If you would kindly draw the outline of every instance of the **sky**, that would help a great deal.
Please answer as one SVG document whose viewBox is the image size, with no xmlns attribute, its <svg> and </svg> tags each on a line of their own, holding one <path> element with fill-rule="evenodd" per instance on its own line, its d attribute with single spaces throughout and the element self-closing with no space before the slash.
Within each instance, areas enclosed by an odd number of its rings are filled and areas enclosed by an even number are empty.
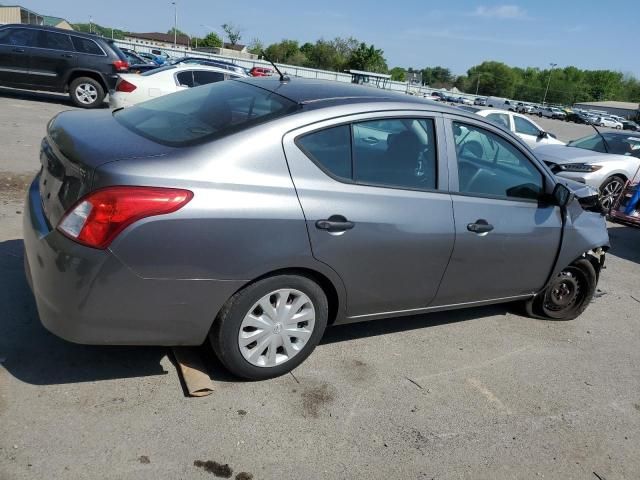
<svg viewBox="0 0 640 480">
<path fill-rule="evenodd" d="M 213 0 L 178 0 L 178 28 L 193 36 L 203 36 L 214 29 L 221 33 L 220 24 L 232 23 L 242 28 L 242 43 L 249 43 L 256 37 L 266 45 L 287 38 L 303 42 L 352 36 L 383 50 L 390 68 L 395 66 L 419 68 L 440 65 L 451 69 L 454 74 L 464 74 L 468 68 L 485 60 L 501 61 L 511 66 L 547 68 L 550 62 L 562 67 L 571 65 L 585 69 L 610 69 L 640 77 L 640 64 L 637 53 L 638 0 L 566 0 L 498 1 L 364 0 L 296 0 L 225 1 Z M 145 32 L 154 31 L 165 32 L 174 25 L 174 7 L 169 0 L 83 0 L 17 0 L 25 7 L 42 14 L 64 17 L 71 22 L 88 22 L 90 15 L 96 23 L 130 31 Z"/>
</svg>

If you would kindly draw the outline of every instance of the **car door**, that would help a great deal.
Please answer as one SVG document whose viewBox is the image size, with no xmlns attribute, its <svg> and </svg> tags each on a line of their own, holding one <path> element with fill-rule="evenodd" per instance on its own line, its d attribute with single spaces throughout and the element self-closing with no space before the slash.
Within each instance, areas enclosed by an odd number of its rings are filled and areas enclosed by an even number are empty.
<svg viewBox="0 0 640 480">
<path fill-rule="evenodd" d="M 524 142 L 532 148 L 539 145 L 549 143 L 548 138 L 540 135 L 541 130 L 534 123 L 527 119 L 513 114 L 514 131 Z"/>
<path fill-rule="evenodd" d="M 36 46 L 31 56 L 30 71 L 31 76 L 38 79 L 37 83 L 42 86 L 48 88 L 61 89 L 69 71 L 75 67 L 77 63 L 77 54 L 73 45 L 70 35 L 46 30 L 40 30 L 38 34 Z"/>
<path fill-rule="evenodd" d="M 37 30 L 11 27 L 0 30 L 0 83 L 18 85 L 28 85 L 32 83 L 29 73 L 30 55 L 36 42 Z"/>
<path fill-rule="evenodd" d="M 418 310 L 427 306 L 435 296 L 453 247 L 454 228 L 450 194 L 438 187 L 448 185 L 448 177 L 441 116 L 417 116 L 415 112 L 402 116 L 374 118 L 369 115 L 331 120 L 301 128 L 286 135 L 283 140 L 286 156 L 306 221 L 314 257 L 334 269 L 342 279 L 347 289 L 347 316 L 353 319 L 372 318 L 385 313 Z"/>
<path fill-rule="evenodd" d="M 562 221 L 559 207 L 540 202 L 541 195 L 553 186 L 552 178 L 528 153 L 497 128 L 468 119 L 458 119 L 451 115 L 447 120 L 447 139 L 450 146 L 450 189 L 452 193 L 456 235 L 455 247 L 434 304 L 439 306 L 501 299 L 518 298 L 538 291 L 545 283 L 552 270 L 561 239 Z"/>
</svg>

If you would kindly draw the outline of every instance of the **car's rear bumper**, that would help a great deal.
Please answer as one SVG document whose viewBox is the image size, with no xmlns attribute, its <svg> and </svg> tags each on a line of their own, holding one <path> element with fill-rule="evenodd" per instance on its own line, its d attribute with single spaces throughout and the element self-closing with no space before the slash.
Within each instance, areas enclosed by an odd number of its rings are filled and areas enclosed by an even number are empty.
<svg viewBox="0 0 640 480">
<path fill-rule="evenodd" d="M 226 300 L 243 284 L 236 281 L 149 279 L 138 276 L 108 250 L 97 250 L 77 244 L 49 226 L 43 212 L 36 178 L 29 189 L 24 214 L 25 271 L 34 295 L 42 324 L 54 334 L 72 342 L 88 344 L 171 345 L 197 345 L 203 342 L 217 313 Z"/>
<path fill-rule="evenodd" d="M 135 105 L 138 102 L 133 102 L 128 98 L 129 94 L 127 93 L 119 92 L 115 91 L 111 91 L 109 95 L 109 107 L 112 109 L 128 107 Z"/>
</svg>

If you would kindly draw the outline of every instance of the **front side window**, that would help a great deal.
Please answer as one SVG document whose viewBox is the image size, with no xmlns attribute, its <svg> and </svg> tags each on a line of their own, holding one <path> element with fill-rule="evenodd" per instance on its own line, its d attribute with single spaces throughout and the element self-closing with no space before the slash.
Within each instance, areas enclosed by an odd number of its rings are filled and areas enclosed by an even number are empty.
<svg viewBox="0 0 640 480">
<path fill-rule="evenodd" d="M 47 31 L 41 31 L 38 40 L 37 47 L 55 50 L 68 51 L 74 51 L 74 49 L 70 36 L 65 34 L 61 34 L 53 32 Z"/>
<path fill-rule="evenodd" d="M 198 86 L 218 82 L 224 80 L 224 74 L 219 72 L 207 71 L 201 70 L 197 70 L 193 72 L 194 86 Z"/>
<path fill-rule="evenodd" d="M 453 122 L 458 169 L 459 192 L 469 194 L 485 195 L 519 199 L 537 199 L 544 190 L 543 175 L 522 152 L 507 140 L 487 130 L 472 125 Z"/>
<path fill-rule="evenodd" d="M 0 31 L 0 44 L 16 46 L 34 46 L 36 43 L 37 31 L 28 29 L 18 28 L 11 28 Z"/>
<path fill-rule="evenodd" d="M 432 190 L 436 188 L 437 162 L 434 125 L 432 119 L 420 119 L 402 118 L 376 120 L 342 125 L 313 132 L 298 138 L 295 142 L 313 161 L 329 174 L 342 180 L 364 185 L 380 186 L 418 190 Z"/>
<path fill-rule="evenodd" d="M 536 136 L 540 133 L 540 130 L 532 123 L 528 120 L 518 116 L 513 115 L 515 130 L 517 133 L 529 135 Z"/>
<path fill-rule="evenodd" d="M 237 81 L 224 81 L 182 91 L 150 100 L 114 113 L 114 118 L 131 131 L 160 144 L 178 147 L 197 144 L 223 137 L 246 129 L 264 122 L 296 112 L 299 107 L 296 103 L 273 92 Z"/>
<path fill-rule="evenodd" d="M 194 86 L 193 73 L 193 72 L 189 70 L 187 71 L 183 71 L 176 74 L 177 83 L 181 86 L 185 86 L 190 88 Z"/>
</svg>

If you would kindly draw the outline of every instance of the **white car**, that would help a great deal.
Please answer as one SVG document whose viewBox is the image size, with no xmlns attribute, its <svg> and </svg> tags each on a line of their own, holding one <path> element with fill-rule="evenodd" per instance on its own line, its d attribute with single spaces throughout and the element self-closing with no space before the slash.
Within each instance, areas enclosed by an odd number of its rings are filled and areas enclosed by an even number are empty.
<svg viewBox="0 0 640 480">
<path fill-rule="evenodd" d="M 554 135 L 547 132 L 534 122 L 524 115 L 509 111 L 493 109 L 485 109 L 475 112 L 479 115 L 489 119 L 503 126 L 511 131 L 519 137 L 532 148 L 542 145 L 547 145 L 551 144 L 564 145 L 564 142 L 557 139 Z"/>
<path fill-rule="evenodd" d="M 555 119 L 559 119 L 564 120 L 566 116 L 566 113 L 558 108 L 554 107 L 542 107 L 537 111 L 538 117 L 545 117 Z"/>
<path fill-rule="evenodd" d="M 458 99 L 458 103 L 465 105 L 473 105 L 473 101 L 471 99 L 464 97 L 459 97 Z"/>
<path fill-rule="evenodd" d="M 602 127 L 609 127 L 618 129 L 622 129 L 623 126 L 622 123 L 610 117 L 606 117 L 602 116 L 596 119 L 594 123 Z"/>
<path fill-rule="evenodd" d="M 141 74 L 120 74 L 115 90 L 109 93 L 109 104 L 112 109 L 128 107 L 147 100 L 179 91 L 185 89 L 244 76 L 222 68 L 195 64 L 186 64 L 182 65 L 170 65 L 151 70 Z"/>
</svg>

